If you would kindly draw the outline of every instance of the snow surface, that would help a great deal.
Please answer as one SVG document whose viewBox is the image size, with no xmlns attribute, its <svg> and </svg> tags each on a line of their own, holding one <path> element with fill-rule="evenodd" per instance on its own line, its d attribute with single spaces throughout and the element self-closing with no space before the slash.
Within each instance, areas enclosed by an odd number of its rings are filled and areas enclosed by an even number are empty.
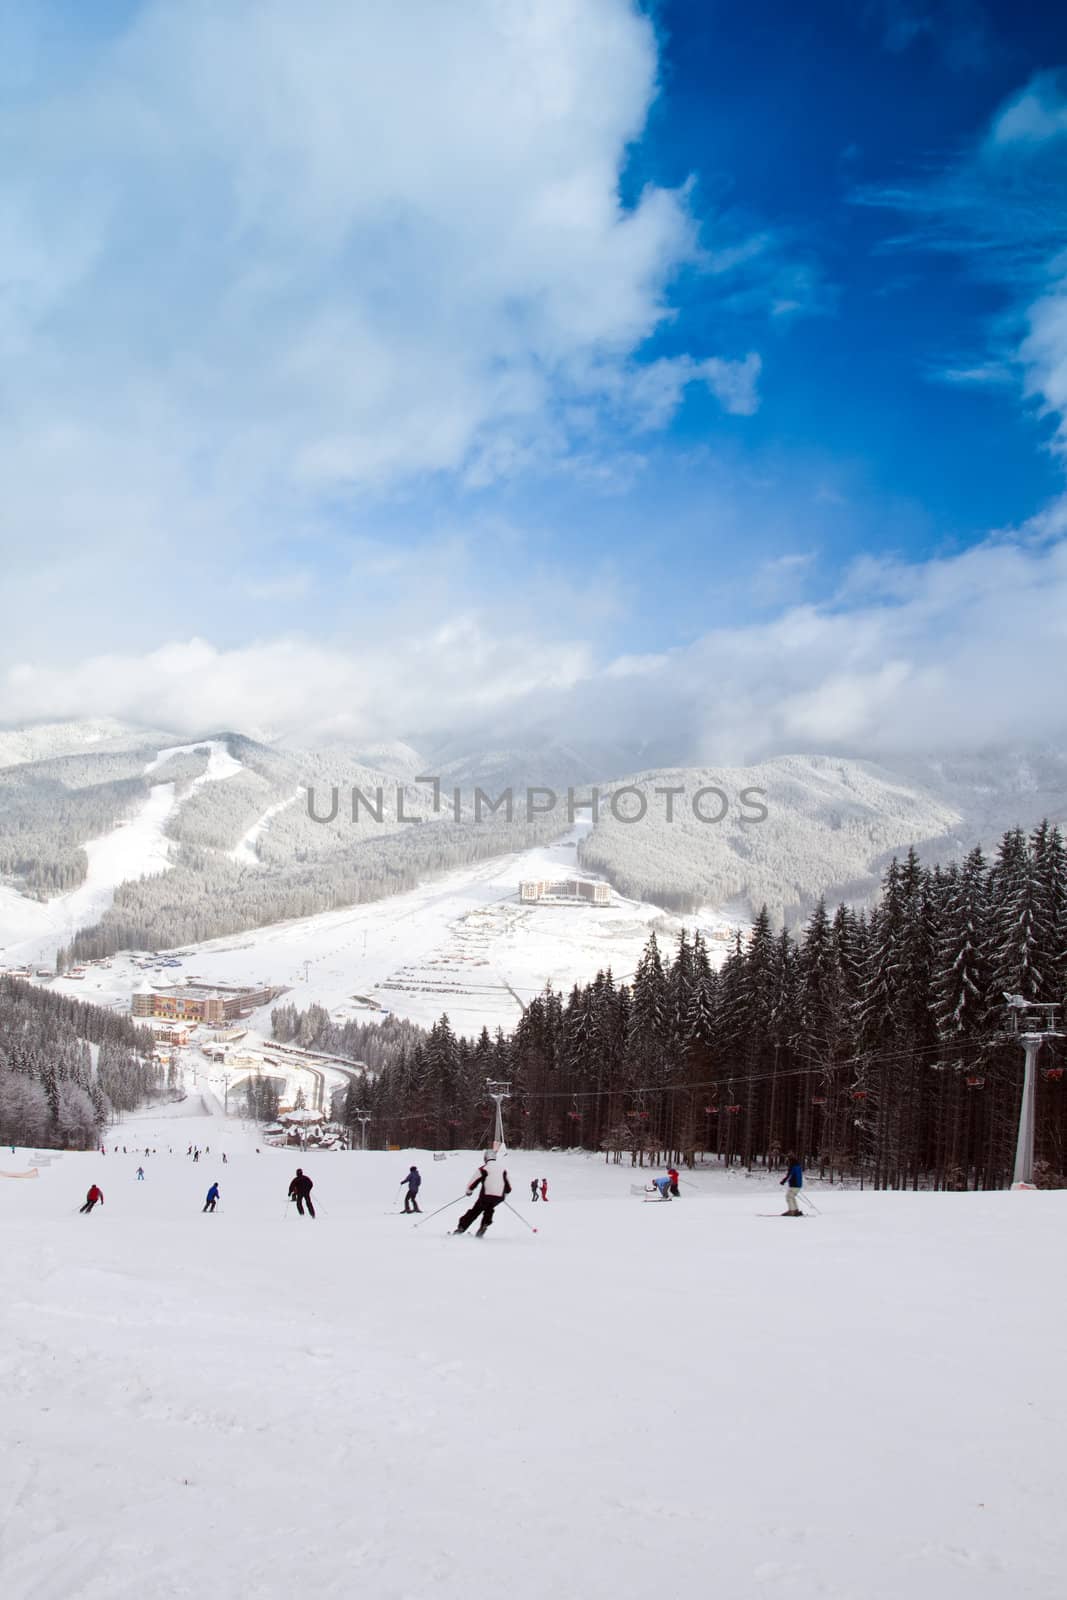
<svg viewBox="0 0 1067 1600">
<path fill-rule="evenodd" d="M 715 1171 L 688 1176 L 682 1203 L 644 1205 L 628 1193 L 633 1169 L 574 1154 L 509 1153 L 517 1216 L 503 1210 L 485 1241 L 444 1236 L 458 1206 L 417 1228 L 395 1212 L 399 1179 L 418 1160 L 425 1213 L 461 1194 L 475 1157 L 411 1152 L 307 1155 L 321 1215 L 301 1221 L 284 1199 L 295 1156 L 255 1148 L 253 1130 L 189 1112 L 189 1102 L 114 1129 L 108 1147 L 211 1145 L 213 1157 L 59 1155 L 31 1181 L 1 1181 L 3 1450 L 0 1454 L 0 1590 L 8 1600 L 102 1600 L 199 1595 L 265 1600 L 360 1595 L 379 1600 L 467 1600 L 488 1590 L 512 1600 L 575 1595 L 590 1600 L 717 1594 L 741 1600 L 1049 1600 L 1062 1594 L 1063 1281 L 1056 1270 L 1067 1212 L 1064 1193 L 931 1195 L 812 1191 L 822 1216 L 783 1226 L 777 1186 Z M 89 1218 L 76 1210 L 94 1180 L 107 1199 Z M 529 1179 L 548 1176 L 549 1204 L 530 1204 Z M 0 1170 L 23 1170 L 33 1152 L 2 1152 Z M 212 1180 L 221 1183 L 222 1211 L 200 1214 Z"/>
</svg>

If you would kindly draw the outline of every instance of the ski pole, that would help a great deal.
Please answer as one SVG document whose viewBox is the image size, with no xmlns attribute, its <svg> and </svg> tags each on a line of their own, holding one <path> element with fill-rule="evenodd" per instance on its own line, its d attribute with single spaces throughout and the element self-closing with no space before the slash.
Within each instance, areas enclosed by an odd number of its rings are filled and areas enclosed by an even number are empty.
<svg viewBox="0 0 1067 1600">
<path fill-rule="evenodd" d="M 511 1212 L 518 1217 L 520 1221 L 534 1233 L 538 1233 L 540 1231 L 527 1221 L 525 1217 L 511 1205 L 509 1201 L 505 1199 L 504 1203 Z"/>
<path fill-rule="evenodd" d="M 414 1227 L 420 1227 L 425 1223 L 445 1210 L 465 1199 L 470 1198 L 466 1191 L 464 1194 L 447 1203 L 436 1210 L 432 1213 L 426 1215 L 421 1222 L 415 1223 Z"/>
<path fill-rule="evenodd" d="M 810 1199 L 807 1194 L 802 1191 L 799 1197 L 806 1206 L 810 1207 L 812 1213 L 817 1216 L 821 1215 L 820 1211 Z"/>
</svg>

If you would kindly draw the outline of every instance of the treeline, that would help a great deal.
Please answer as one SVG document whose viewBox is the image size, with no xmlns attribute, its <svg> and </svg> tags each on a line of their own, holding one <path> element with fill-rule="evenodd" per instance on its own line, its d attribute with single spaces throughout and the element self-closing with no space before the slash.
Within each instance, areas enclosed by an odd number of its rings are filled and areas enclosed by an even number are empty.
<svg viewBox="0 0 1067 1600">
<path fill-rule="evenodd" d="M 19 980 L 0 977 L 0 1141 L 12 1144 L 81 1149 L 94 1147 L 112 1113 L 132 1110 L 162 1090 L 162 1071 L 152 1059 L 152 1033 L 134 1026 L 129 1018 L 92 1005 L 51 994 Z"/>
<path fill-rule="evenodd" d="M 1062 1003 L 1067 975 L 1067 866 L 1061 833 L 1043 822 L 1029 838 L 1018 829 L 1005 835 L 992 864 L 975 848 L 962 864 L 926 870 L 913 852 L 886 871 L 879 900 L 867 914 L 840 905 L 831 917 L 821 901 L 799 936 L 774 930 L 765 909 L 716 972 L 701 938 L 682 936 L 671 959 L 650 938 L 631 983 L 617 984 L 608 970 L 564 997 L 549 989 L 527 1007 L 513 1033 L 457 1039 L 446 1018 L 351 1092 L 373 1116 L 372 1143 L 462 1147 L 482 1142 L 490 1127 L 486 1079 L 510 1081 L 507 1132 L 512 1144 L 578 1146 L 644 1158 L 712 1152 L 728 1163 L 776 1166 L 793 1150 L 820 1174 L 888 1187 L 999 1188 L 1011 1180 L 1022 1076 L 1022 1050 L 1008 1029 L 1004 993 L 1043 1003 Z M 1061 1040 L 1044 1043 L 1037 1103 L 1038 1182 L 1055 1187 L 1067 1182 L 1067 1089 Z"/>
<path fill-rule="evenodd" d="M 273 1037 L 280 1042 L 293 1043 L 302 1048 L 332 1054 L 364 1065 L 374 1073 L 380 1072 L 425 1039 L 427 1030 L 414 1023 L 391 1016 L 379 1022 L 349 1020 L 339 1024 L 333 1022 L 325 1007 L 315 1003 L 301 1011 L 289 1002 L 274 1008 L 271 1013 Z"/>
<path fill-rule="evenodd" d="M 291 859 L 283 864 L 241 865 L 212 852 L 183 845 L 176 847 L 173 869 L 164 874 L 119 885 L 112 905 L 98 924 L 78 932 L 71 947 L 74 960 L 94 959 L 124 949 L 173 948 L 382 898 L 413 888 L 425 878 L 555 837 L 559 830 L 558 820 L 547 816 L 532 823 L 437 823 L 407 826 L 400 832 L 354 845 L 320 860 Z"/>
</svg>

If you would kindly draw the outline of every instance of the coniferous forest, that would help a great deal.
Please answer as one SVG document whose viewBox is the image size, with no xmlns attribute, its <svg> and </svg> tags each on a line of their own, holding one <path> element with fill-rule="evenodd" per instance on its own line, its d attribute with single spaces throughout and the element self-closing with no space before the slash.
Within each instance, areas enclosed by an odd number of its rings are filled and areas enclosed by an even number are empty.
<svg viewBox="0 0 1067 1600">
<path fill-rule="evenodd" d="M 927 869 L 913 852 L 888 866 L 877 903 L 866 913 L 819 903 L 798 936 L 773 928 L 765 909 L 716 972 L 699 935 L 665 953 L 651 937 L 630 983 L 617 983 L 609 970 L 564 997 L 548 989 L 527 1007 L 512 1034 L 457 1039 L 446 1017 L 413 1042 L 410 1027 L 379 1051 L 376 1073 L 351 1087 L 345 1105 L 372 1112 L 371 1143 L 467 1148 L 485 1139 L 489 1125 L 486 1079 L 509 1082 L 508 1141 L 529 1146 L 579 1146 L 637 1162 L 711 1154 L 732 1165 L 777 1166 L 791 1150 L 822 1176 L 884 1187 L 993 1188 L 1011 1182 L 1024 1053 L 1010 1029 L 1006 992 L 1036 1003 L 1062 1003 L 1067 975 L 1067 858 L 1059 830 L 1044 822 L 1028 837 L 1019 829 L 1006 834 L 991 862 L 976 848 L 960 863 Z M 1064 1040 L 1049 1039 L 1042 1045 L 1037 1093 L 1037 1182 L 1053 1187 L 1067 1183 L 1067 1087 Z"/>
<path fill-rule="evenodd" d="M 99 1142 L 101 1131 L 114 1114 L 132 1110 L 164 1089 L 162 1070 L 152 1058 L 153 1035 L 130 1019 L 105 1008 L 45 992 L 31 984 L 5 976 L 0 979 L 0 1138 L 4 1143 L 60 1148 L 90 1149 Z"/>
</svg>

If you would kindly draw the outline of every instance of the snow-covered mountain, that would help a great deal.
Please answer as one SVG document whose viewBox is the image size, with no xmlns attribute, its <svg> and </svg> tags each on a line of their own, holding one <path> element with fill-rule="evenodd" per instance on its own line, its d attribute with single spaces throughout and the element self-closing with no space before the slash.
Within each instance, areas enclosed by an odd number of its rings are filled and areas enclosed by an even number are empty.
<svg viewBox="0 0 1067 1600">
<path fill-rule="evenodd" d="M 0 769 L 11 766 L 34 763 L 87 750 L 113 751 L 156 738 L 169 737 L 160 731 L 138 728 L 109 717 L 74 721 L 47 723 L 15 728 L 0 728 Z"/>
<path fill-rule="evenodd" d="M 917 842 L 941 839 L 965 822 L 960 812 L 932 791 L 906 782 L 871 763 L 819 756 L 788 756 L 741 768 L 678 769 L 634 775 L 601 811 L 580 855 L 584 866 L 600 871 L 628 895 L 679 908 L 739 903 L 753 910 L 765 902 L 776 920 L 792 917 L 808 908 L 819 895 L 862 898 L 876 885 L 878 868 L 888 856 Z"/>
<path fill-rule="evenodd" d="M 989 846 L 1010 826 L 1030 827 L 1042 816 L 1067 821 L 1067 755 L 1054 749 L 987 751 L 952 760 L 906 759 L 882 762 L 800 753 L 734 768 L 615 765 L 634 752 L 612 745 L 574 745 L 541 736 L 464 752 L 456 745 L 428 752 L 401 740 L 364 748 L 288 749 L 213 729 L 198 742 L 98 719 L 0 732 L 0 752 L 14 758 L 0 773 L 0 893 L 4 943 L 41 924 L 41 905 L 84 889 L 89 861 L 106 861 L 131 931 L 158 943 L 193 942 L 398 892 L 450 868 L 544 843 L 568 828 L 567 791 L 601 791 L 600 817 L 582 847 L 581 860 L 626 895 L 673 909 L 722 908 L 743 917 L 765 901 L 778 918 L 801 917 L 819 895 L 861 901 L 870 896 L 889 857 L 914 845 L 926 860 L 957 858 L 976 841 Z M 516 819 L 472 820 L 474 787 L 493 795 L 511 787 Z M 458 822 L 447 804 L 435 812 L 428 786 L 413 783 L 421 773 L 437 774 L 447 797 L 458 787 L 465 803 Z M 526 823 L 525 790 L 546 785 L 560 797 L 555 812 Z M 146 826 L 150 835 L 141 854 L 100 844 L 122 828 L 137 840 Z M 379 822 L 364 807 L 353 821 L 352 788 L 385 801 Z M 639 792 L 620 802 L 613 816 L 609 796 L 623 785 Z M 166 805 L 151 797 L 162 782 L 172 785 Z M 639 823 L 623 820 L 641 802 L 646 810 Z M 226 781 L 202 781 L 218 771 L 224 751 Z M 57 905 L 47 922 L 71 926 Z M 123 890 L 121 863 L 129 856 L 131 868 Z M 144 883 L 142 856 L 155 865 Z M 178 748 L 161 767 L 159 751 Z"/>
</svg>

